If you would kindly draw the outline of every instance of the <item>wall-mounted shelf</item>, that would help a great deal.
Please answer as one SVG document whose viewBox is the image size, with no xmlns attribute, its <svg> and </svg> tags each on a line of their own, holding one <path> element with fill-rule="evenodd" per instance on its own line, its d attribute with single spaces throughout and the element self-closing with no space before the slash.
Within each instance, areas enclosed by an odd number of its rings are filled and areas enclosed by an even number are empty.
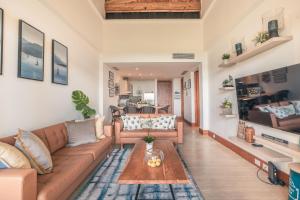
<svg viewBox="0 0 300 200">
<path fill-rule="evenodd" d="M 237 116 L 234 114 L 230 114 L 232 115 L 226 114 L 224 114 L 220 113 L 220 115 L 226 118 L 235 118 Z"/>
<path fill-rule="evenodd" d="M 235 90 L 235 87 L 222 87 L 220 88 L 219 89 L 219 90 L 226 91 L 231 91 Z"/>
<path fill-rule="evenodd" d="M 269 50 L 273 48 L 289 41 L 293 39 L 293 37 L 291 36 L 284 36 L 280 37 L 276 37 L 272 38 L 267 41 L 263 43 L 259 46 L 253 48 L 238 56 L 231 58 L 227 64 L 220 64 L 219 67 L 228 67 L 232 66 L 236 64 L 244 61 L 259 54 Z"/>
</svg>

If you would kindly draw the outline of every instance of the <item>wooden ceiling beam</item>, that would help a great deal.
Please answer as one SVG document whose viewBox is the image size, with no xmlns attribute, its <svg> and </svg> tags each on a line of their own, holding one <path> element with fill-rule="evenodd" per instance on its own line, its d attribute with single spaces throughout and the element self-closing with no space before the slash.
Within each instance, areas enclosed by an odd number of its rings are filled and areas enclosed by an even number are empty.
<svg viewBox="0 0 300 200">
<path fill-rule="evenodd" d="M 132 12 L 197 12 L 201 10 L 201 5 L 200 0 L 106 0 L 105 5 L 106 13 L 118 13 L 127 12 L 125 13 Z"/>
</svg>

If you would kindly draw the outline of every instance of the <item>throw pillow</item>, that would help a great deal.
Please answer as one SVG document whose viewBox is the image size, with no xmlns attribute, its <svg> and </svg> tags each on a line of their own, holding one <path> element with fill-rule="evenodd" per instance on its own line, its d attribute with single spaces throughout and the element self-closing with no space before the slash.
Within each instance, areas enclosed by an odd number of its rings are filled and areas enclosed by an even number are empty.
<svg viewBox="0 0 300 200">
<path fill-rule="evenodd" d="M 175 129 L 176 115 L 172 115 L 168 117 L 170 117 L 170 120 L 169 129 Z"/>
<path fill-rule="evenodd" d="M 32 133 L 27 131 L 19 130 L 19 133 L 17 134 L 16 139 L 15 146 L 19 149 L 26 155 L 30 162 L 32 167 L 36 169 L 38 173 L 38 174 L 42 174 L 51 173 L 53 168 L 53 164 L 52 159 L 50 153 L 48 149 L 41 139 L 39 137 Z"/>
<path fill-rule="evenodd" d="M 151 129 L 152 125 L 152 122 L 150 118 L 140 118 L 141 124 L 141 128 L 144 129 Z"/>
<path fill-rule="evenodd" d="M 104 116 L 100 117 L 101 116 L 96 116 L 95 118 L 96 136 L 98 140 L 100 140 L 105 138 L 104 129 L 104 121 L 105 117 Z"/>
<path fill-rule="evenodd" d="M 269 108 L 272 113 L 276 115 L 277 118 L 282 119 L 287 117 L 291 115 L 295 115 L 296 113 L 294 106 L 291 104 L 287 106 L 269 107 L 271 108 Z"/>
<path fill-rule="evenodd" d="M 96 134 L 96 132 L 95 119 L 88 119 L 90 120 L 78 121 L 70 121 L 65 123 L 67 129 L 68 135 L 68 142 L 67 146 L 74 147 L 82 144 L 93 143 L 97 141 Z"/>
<path fill-rule="evenodd" d="M 269 110 L 270 106 L 259 106 L 258 109 L 262 112 L 270 112 L 270 108 Z"/>
<path fill-rule="evenodd" d="M 172 119 L 168 116 L 161 116 L 157 118 L 151 118 L 152 122 L 152 129 L 160 129 L 165 130 L 169 129 L 170 124 L 171 120 Z"/>
<path fill-rule="evenodd" d="M 126 116 L 121 116 L 121 118 L 123 122 L 124 126 L 124 130 L 135 130 L 142 129 L 141 123 L 140 116 L 128 115 L 124 115 Z"/>
<path fill-rule="evenodd" d="M 6 143 L 0 142 L 0 169 L 7 168 L 31 168 L 30 162 L 29 161 L 27 157 L 19 150 L 15 147 Z"/>
<path fill-rule="evenodd" d="M 295 109 L 296 113 L 296 115 L 300 115 L 300 101 L 293 101 L 290 103 L 292 103 Z"/>
</svg>

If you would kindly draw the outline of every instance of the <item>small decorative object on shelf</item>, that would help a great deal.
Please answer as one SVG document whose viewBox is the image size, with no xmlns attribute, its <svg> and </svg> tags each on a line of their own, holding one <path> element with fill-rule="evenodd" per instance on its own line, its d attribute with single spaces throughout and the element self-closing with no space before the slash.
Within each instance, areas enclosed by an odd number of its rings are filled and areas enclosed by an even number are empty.
<svg viewBox="0 0 300 200">
<path fill-rule="evenodd" d="M 232 102 L 227 99 L 226 98 L 222 104 L 221 109 L 222 107 L 222 114 L 225 115 L 232 115 Z"/>
<path fill-rule="evenodd" d="M 222 84 L 222 87 L 225 88 L 233 88 L 234 86 L 233 82 L 233 78 L 230 74 L 228 78 L 229 79 L 225 79 Z"/>
<path fill-rule="evenodd" d="M 279 32 L 284 29 L 284 9 L 282 8 L 278 8 L 267 12 L 262 16 L 263 30 L 267 32 L 268 32 L 270 38 L 277 37 L 279 37 Z"/>
<path fill-rule="evenodd" d="M 252 127 L 246 127 L 245 130 L 245 138 L 246 142 L 250 143 L 254 143 L 254 141 L 255 129 Z"/>
<path fill-rule="evenodd" d="M 260 45 L 268 40 L 269 40 L 270 36 L 269 38 L 269 33 L 267 32 L 259 32 L 256 37 L 255 37 L 253 41 L 254 41 L 256 46 L 260 46 Z"/>
<path fill-rule="evenodd" d="M 238 128 L 237 137 L 241 139 L 245 139 L 245 128 L 246 124 L 245 126 L 245 121 L 241 121 L 240 119 L 238 126 Z"/>
<path fill-rule="evenodd" d="M 144 136 L 144 140 L 146 144 L 146 154 L 149 153 L 147 154 L 151 154 L 153 150 L 153 143 L 155 139 L 153 136 L 149 136 L 149 135 L 145 137 Z"/>
<path fill-rule="evenodd" d="M 235 45 L 236 55 L 238 56 L 242 54 L 243 52 L 242 43 L 236 43 Z"/>
<path fill-rule="evenodd" d="M 153 168 L 158 167 L 161 165 L 164 159 L 164 155 L 162 151 L 158 149 L 153 150 L 151 153 L 146 153 L 145 156 L 145 161 L 148 166 Z"/>
<path fill-rule="evenodd" d="M 226 64 L 224 65 L 228 64 L 230 58 L 230 54 L 225 53 L 225 55 L 224 53 L 222 57 L 223 63 L 224 64 Z"/>
</svg>

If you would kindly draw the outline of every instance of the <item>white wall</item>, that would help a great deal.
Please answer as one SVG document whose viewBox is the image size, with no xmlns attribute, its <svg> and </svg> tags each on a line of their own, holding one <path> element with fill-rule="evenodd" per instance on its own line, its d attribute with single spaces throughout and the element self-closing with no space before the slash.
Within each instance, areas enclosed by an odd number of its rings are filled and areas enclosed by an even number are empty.
<svg viewBox="0 0 300 200">
<path fill-rule="evenodd" d="M 109 20 L 105 21 L 104 37 L 105 37 L 103 49 L 104 51 L 105 62 L 184 62 L 181 60 L 176 60 L 172 59 L 172 53 L 196 53 L 196 60 L 192 60 L 193 62 L 198 61 L 202 58 L 202 22 L 199 20 L 160 20 Z"/>
<path fill-rule="evenodd" d="M 298 0 L 291 0 L 287 1 L 283 0 L 264 0 L 257 6 L 236 25 L 234 26 L 232 30 L 222 33 L 222 40 L 217 42 L 209 47 L 207 50 L 207 62 L 209 94 L 209 130 L 210 130 L 226 138 L 226 137 L 236 135 L 238 120 L 238 118 L 232 119 L 225 119 L 219 115 L 220 111 L 219 106 L 226 96 L 234 102 L 234 111 L 237 112 L 237 102 L 235 92 L 222 92 L 218 89 L 221 85 L 222 81 L 230 74 L 235 78 L 257 73 L 290 65 L 295 64 L 300 62 L 300 8 Z M 265 12 L 278 7 L 285 7 L 285 31 L 281 34 L 286 35 L 291 35 L 295 38 L 290 42 L 286 43 L 262 54 L 256 56 L 248 60 L 229 68 L 218 68 L 218 64 L 222 63 L 221 59 L 222 53 L 230 51 L 230 43 L 233 38 L 244 36 L 249 49 L 253 47 L 252 39 L 254 38 L 255 34 L 261 30 L 261 17 Z M 265 133 L 281 137 L 295 143 L 299 143 L 299 136 L 274 129 L 253 124 L 251 124 L 256 130 L 257 134 Z M 217 26 L 222 23 L 226 25 L 226 21 L 213 21 L 209 20 L 208 22 L 215 24 Z M 204 29 L 210 29 L 211 24 L 205 24 Z M 217 14 L 222 15 L 227 13 L 225 8 L 224 12 L 220 12 Z M 211 34 L 208 31 L 206 37 Z"/>
<path fill-rule="evenodd" d="M 175 114 L 177 116 L 181 116 L 181 96 L 180 94 L 180 99 L 175 99 L 175 91 L 179 91 L 181 95 L 181 78 L 176 78 L 172 80 L 172 89 L 173 95 L 172 93 L 173 99 L 173 114 Z"/>
<path fill-rule="evenodd" d="M 195 123 L 195 105 L 194 100 L 195 96 L 194 83 L 194 72 L 187 72 L 189 73 L 185 74 L 183 79 L 184 83 L 187 82 L 188 82 L 189 78 L 191 81 L 191 88 L 189 89 L 185 89 L 184 92 L 184 119 L 191 123 Z"/>
<path fill-rule="evenodd" d="M 38 128 L 72 119 L 82 117 L 74 108 L 71 98 L 72 91 L 78 89 L 82 90 L 90 97 L 91 107 L 98 109 L 99 92 L 98 81 L 99 73 L 98 69 L 99 65 L 99 56 L 98 51 L 83 38 L 82 35 L 75 31 L 53 11 L 37 0 L 8 0 L 0 0 L 0 4 L 4 11 L 4 39 L 3 74 L 0 78 L 0 91 L 1 95 L 0 106 L 0 137 L 16 133 L 17 128 L 32 129 Z M 18 58 L 18 19 L 22 19 L 45 33 L 45 49 L 44 80 L 43 82 L 28 80 L 17 78 Z M 69 53 L 69 86 L 64 86 L 51 83 L 51 39 L 59 41 L 68 47 Z M 86 13 L 82 13 L 82 18 Z"/>
<path fill-rule="evenodd" d="M 109 76 L 109 71 L 112 71 L 114 74 L 114 83 L 120 83 L 121 79 L 121 76 L 113 69 L 105 65 L 104 64 L 103 73 L 103 110 L 103 114 L 105 117 L 105 122 L 111 122 L 112 117 L 111 112 L 109 106 L 112 105 L 117 106 L 118 104 L 118 100 L 119 96 L 117 96 L 109 97 L 109 88 L 108 84 Z"/>
</svg>

